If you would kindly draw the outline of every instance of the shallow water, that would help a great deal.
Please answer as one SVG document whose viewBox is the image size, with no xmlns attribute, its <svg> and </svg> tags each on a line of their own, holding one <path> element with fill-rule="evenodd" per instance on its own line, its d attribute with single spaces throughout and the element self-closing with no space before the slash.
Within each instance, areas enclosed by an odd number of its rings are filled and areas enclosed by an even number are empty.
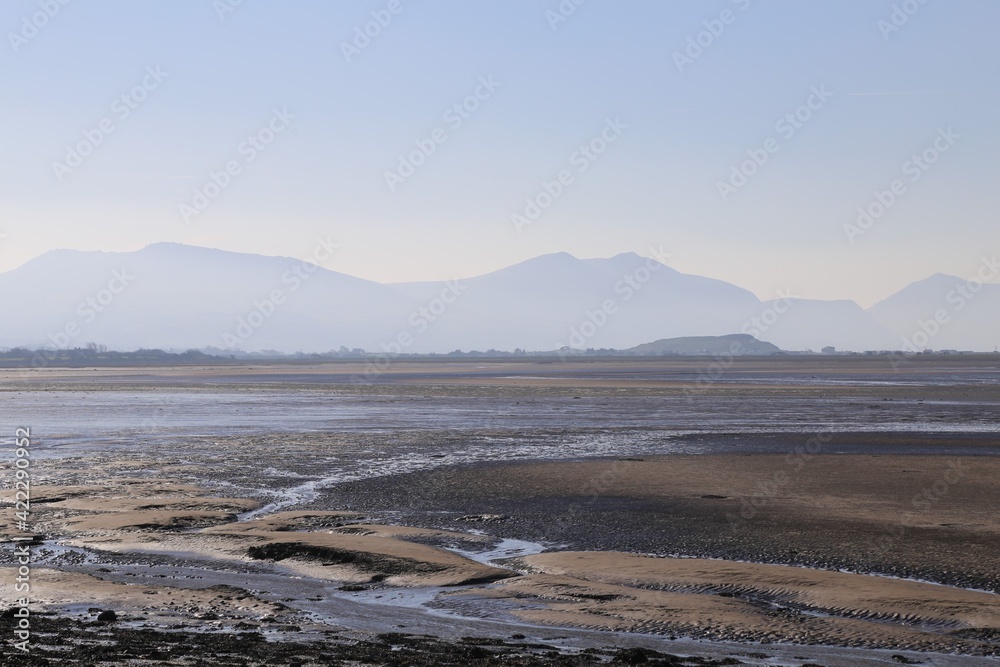
<svg viewBox="0 0 1000 667">
<path fill-rule="evenodd" d="M 231 387 L 196 391 L 158 390 L 0 392 L 0 410 L 11 436 L 16 425 L 32 426 L 37 458 L 88 456 L 111 463 L 128 457 L 195 466 L 186 481 L 229 487 L 239 495 L 261 496 L 270 504 L 240 517 L 244 519 L 308 504 L 339 483 L 448 466 L 484 462 L 741 451 L 787 453 L 789 440 L 691 438 L 696 435 L 787 433 L 803 443 L 814 433 L 898 432 L 1000 434 L 1000 404 L 981 400 L 882 400 L 873 387 L 871 397 L 801 395 L 776 399 L 761 395 L 627 396 L 425 396 L 340 393 L 305 388 L 267 389 Z M 441 589 L 385 590 L 348 594 L 276 571 L 253 575 L 256 586 L 297 598 L 294 606 L 328 623 L 345 622 L 386 631 L 406 626 L 428 632 L 510 632 L 503 604 L 494 607 L 492 622 L 481 601 L 456 601 L 428 608 Z M 246 575 L 188 566 L 116 565 L 116 570 L 137 575 L 128 579 L 162 583 L 153 573 L 187 577 L 194 586 L 216 581 L 238 584 Z M 454 551 L 485 564 L 542 551 L 540 543 L 504 540 L 481 551 Z M 1000 438 L 988 445 L 965 449 L 951 444 L 883 445 L 879 452 L 1000 455 Z M 45 564 L 94 567 L 89 552 L 51 545 Z M 896 385 L 933 381 L 824 378 L 812 384 Z M 832 443 L 824 452 L 867 452 L 865 445 Z M 798 378 L 760 379 L 759 384 L 810 384 Z M 312 442 L 332 433 L 347 436 L 329 445 L 312 447 Z M 160 474 L 153 462 L 147 475 Z M 325 600 L 309 600 L 319 590 Z"/>
<path fill-rule="evenodd" d="M 37 452 L 50 454 L 62 446 L 149 442 L 205 436 L 219 437 L 273 433 L 339 432 L 352 433 L 432 430 L 532 432 L 573 429 L 656 430 L 663 433 L 776 432 L 800 433 L 879 431 L 1000 434 L 1000 403 L 985 401 L 937 401 L 809 396 L 776 399 L 766 396 L 562 396 L 517 398 L 346 394 L 306 389 L 221 391 L 39 391 L 0 392 L 0 410 L 8 432 L 0 435 L 10 443 L 15 426 L 31 426 Z"/>
</svg>

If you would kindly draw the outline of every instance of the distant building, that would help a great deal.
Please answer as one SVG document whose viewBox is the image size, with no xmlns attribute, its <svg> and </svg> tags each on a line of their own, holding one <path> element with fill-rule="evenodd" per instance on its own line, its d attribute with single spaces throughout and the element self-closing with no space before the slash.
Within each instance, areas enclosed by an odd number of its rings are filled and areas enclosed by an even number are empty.
<svg viewBox="0 0 1000 667">
<path fill-rule="evenodd" d="M 835 354 L 837 349 L 833 346 L 826 346 L 821 349 L 821 353 L 824 354 Z"/>
</svg>

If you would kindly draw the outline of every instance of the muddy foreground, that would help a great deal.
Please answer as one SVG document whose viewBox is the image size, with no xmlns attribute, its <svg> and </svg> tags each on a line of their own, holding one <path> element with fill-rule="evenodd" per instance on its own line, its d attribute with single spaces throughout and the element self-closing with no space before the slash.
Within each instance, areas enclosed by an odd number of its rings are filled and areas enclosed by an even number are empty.
<svg viewBox="0 0 1000 667">
<path fill-rule="evenodd" d="M 998 387 L 982 366 L 928 368 L 901 378 L 824 360 L 796 372 L 785 360 L 779 374 L 748 366 L 714 385 L 689 384 L 698 369 L 597 362 L 540 376 L 538 367 L 498 366 L 490 371 L 446 364 L 438 377 L 425 366 L 373 385 L 344 386 L 345 369 L 256 369 L 206 389 L 211 372 L 143 372 L 140 388 L 121 375 L 50 371 L 34 380 L 5 384 L 0 401 L 36 421 L 39 457 L 33 469 L 33 647 L 17 664 L 432 664 L 770 664 L 774 665 L 987 664 L 1000 652 L 1000 524 L 998 517 Z M 210 402 L 208 410 L 245 412 L 250 428 L 206 434 L 204 422 L 176 410 L 188 397 Z M 85 428 L 87 411 L 112 415 L 125 398 L 138 424 L 124 418 Z M 0 581 L 3 600 L 14 599 L 13 576 Z M 259 414 L 277 400 L 284 403 L 274 417 Z M 12 550 L 4 548 L 3 561 L 10 572 Z M 324 414 L 342 416 L 317 427 Z"/>
</svg>

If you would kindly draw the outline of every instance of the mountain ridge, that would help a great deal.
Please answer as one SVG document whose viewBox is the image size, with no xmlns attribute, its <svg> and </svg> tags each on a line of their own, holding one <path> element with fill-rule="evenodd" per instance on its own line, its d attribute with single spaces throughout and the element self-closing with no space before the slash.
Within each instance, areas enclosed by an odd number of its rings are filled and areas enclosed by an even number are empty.
<svg viewBox="0 0 1000 667">
<path fill-rule="evenodd" d="M 158 347 L 167 349 L 219 347 L 320 352 L 343 346 L 377 351 L 446 352 L 456 349 L 543 350 L 565 347 L 627 349 L 653 341 L 690 336 L 753 335 L 784 350 L 816 350 L 830 345 L 843 350 L 886 350 L 931 347 L 992 351 L 1000 330 L 1000 284 L 986 283 L 971 294 L 972 283 L 940 273 L 912 283 L 867 309 L 848 299 L 824 300 L 792 298 L 762 300 L 740 286 L 709 277 L 683 273 L 654 259 L 628 252 L 604 258 L 578 258 L 567 252 L 549 253 L 483 274 L 446 282 L 425 281 L 378 283 L 293 258 L 237 252 L 162 241 L 131 252 L 52 250 L 0 275 L 0 306 L 22 314 L 16 325 L 0 328 L 0 347 L 94 340 L 123 349 Z"/>
</svg>

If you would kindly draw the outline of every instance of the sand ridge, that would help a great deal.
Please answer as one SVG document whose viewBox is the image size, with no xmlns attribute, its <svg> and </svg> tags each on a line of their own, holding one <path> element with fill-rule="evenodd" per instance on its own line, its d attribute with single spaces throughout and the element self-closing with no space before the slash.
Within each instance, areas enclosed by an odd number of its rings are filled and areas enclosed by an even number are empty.
<svg viewBox="0 0 1000 667">
<path fill-rule="evenodd" d="M 215 497 L 203 489 L 166 480 L 126 478 L 105 486 L 68 486 L 36 487 L 36 497 L 45 500 L 36 510 L 35 521 L 48 534 L 61 536 L 63 544 L 122 553 L 182 554 L 211 560 L 280 562 L 286 570 L 322 579 L 354 583 L 376 581 L 395 586 L 452 586 L 493 581 L 514 575 L 508 570 L 484 565 L 434 544 L 484 542 L 483 538 L 445 531 L 362 523 L 360 513 L 330 511 L 299 511 L 279 512 L 253 520 L 238 521 L 237 512 L 259 508 L 259 500 Z"/>
<path fill-rule="evenodd" d="M 553 552 L 517 559 L 513 562 L 526 576 L 506 581 L 475 593 L 509 600 L 523 608 L 514 612 L 519 618 L 537 622 L 597 629 L 682 635 L 713 639 L 904 648 L 916 650 L 990 652 L 994 645 L 978 641 L 1000 638 L 1000 595 L 897 579 L 793 567 L 701 559 L 663 558 L 611 552 Z"/>
</svg>

